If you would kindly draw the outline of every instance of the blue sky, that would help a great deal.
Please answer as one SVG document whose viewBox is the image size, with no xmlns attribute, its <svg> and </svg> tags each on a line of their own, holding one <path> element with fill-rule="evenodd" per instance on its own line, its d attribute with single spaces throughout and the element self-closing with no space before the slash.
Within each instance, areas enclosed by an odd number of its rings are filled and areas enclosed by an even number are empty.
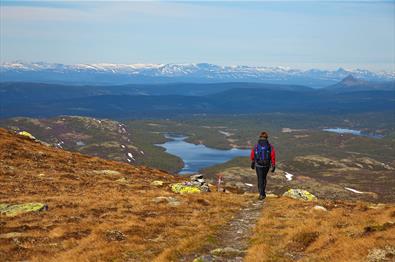
<svg viewBox="0 0 395 262">
<path fill-rule="evenodd" d="M 338 67 L 377 70 L 395 71 L 395 1 L 293 1 L 225 2 L 171 2 L 167 1 L 151 2 L 95 2 L 91 1 L 73 2 L 6 1 L 2 0 L 0 18 L 0 61 L 5 62 L 17 60 L 55 62 L 70 64 L 79 63 L 190 63 L 206 62 L 223 65 L 237 65 L 286 66 L 296 68 L 318 68 L 333 69 Z"/>
</svg>

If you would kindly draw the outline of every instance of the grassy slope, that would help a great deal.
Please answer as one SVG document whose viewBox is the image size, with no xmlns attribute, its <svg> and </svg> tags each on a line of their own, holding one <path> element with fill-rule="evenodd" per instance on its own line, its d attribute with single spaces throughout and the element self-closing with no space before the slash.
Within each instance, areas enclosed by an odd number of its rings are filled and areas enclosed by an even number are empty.
<svg viewBox="0 0 395 262">
<path fill-rule="evenodd" d="M 319 204 L 325 206 L 329 211 L 317 211 L 313 210 L 314 203 L 295 201 L 283 198 L 267 199 L 261 218 L 255 229 L 255 233 L 246 257 L 245 262 L 266 261 L 382 261 L 373 259 L 377 254 L 376 250 L 392 249 L 392 255 L 387 253 L 387 261 L 392 261 L 395 254 L 395 209 L 395 205 L 376 206 L 361 202 L 339 202 L 320 201 Z"/>
<path fill-rule="evenodd" d="M 228 194 L 220 194 L 176 195 L 170 192 L 167 185 L 180 179 L 164 172 L 144 167 L 139 167 L 82 155 L 48 147 L 17 136 L 0 129 L 0 182 L 1 186 L 0 197 L 1 203 L 43 202 L 48 204 L 49 211 L 22 215 L 13 218 L 0 216 L 0 261 L 29 260 L 52 260 L 56 261 L 85 260 L 126 260 L 151 261 L 156 258 L 165 261 L 180 252 L 196 247 L 217 229 L 219 225 L 225 223 L 243 205 L 247 198 Z M 159 196 L 173 196 L 182 204 L 178 206 L 171 206 L 165 203 L 154 203 L 153 199 Z M 124 234 L 125 239 L 120 241 L 111 241 L 111 230 L 116 230 Z M 165 180 L 165 186 L 159 188 L 149 184 L 154 180 Z M 112 170 L 117 172 L 110 172 L 102 170 Z"/>
<path fill-rule="evenodd" d="M 43 261 L 98 260 L 175 261 L 181 256 L 201 249 L 202 245 L 208 241 L 215 241 L 216 232 L 256 195 L 243 195 L 214 193 L 191 195 L 176 195 L 171 193 L 166 186 L 158 188 L 149 184 L 156 179 L 163 180 L 167 184 L 181 179 L 158 170 L 90 157 L 44 146 L 0 129 L 0 183 L 2 187 L 0 194 L 1 203 L 46 202 L 49 207 L 49 211 L 20 215 L 13 218 L 0 216 L 0 257 L 1 261 L 30 260 Z M 297 258 L 307 261 L 320 261 L 324 258 L 329 261 L 362 261 L 375 248 L 394 247 L 394 227 L 390 223 L 395 218 L 395 205 L 389 204 L 370 209 L 371 204 L 336 201 L 320 201 L 330 212 L 314 213 L 311 209 L 315 203 L 300 202 L 281 197 L 267 200 L 245 261 L 290 261 Z M 172 196 L 182 203 L 178 206 L 171 206 L 165 203 L 156 203 L 151 200 L 158 196 Z M 125 238 L 116 240 L 110 235 L 115 231 L 121 232 Z M 124 182 L 116 181 L 125 178 Z"/>
</svg>

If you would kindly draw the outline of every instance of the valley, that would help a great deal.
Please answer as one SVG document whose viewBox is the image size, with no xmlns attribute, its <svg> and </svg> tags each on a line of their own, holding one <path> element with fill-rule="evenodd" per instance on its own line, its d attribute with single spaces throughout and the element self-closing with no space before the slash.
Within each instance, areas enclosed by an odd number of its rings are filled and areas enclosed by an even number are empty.
<svg viewBox="0 0 395 262">
<path fill-rule="evenodd" d="M 208 117 L 192 116 L 188 118 L 115 121 L 115 120 L 65 116 L 47 119 L 17 118 L 0 121 L 0 126 L 15 131 L 28 131 L 40 140 L 67 150 L 76 151 L 81 153 L 136 165 L 145 165 L 177 174 L 185 166 L 182 158 L 168 153 L 158 145 L 172 140 L 167 137 L 168 133 L 182 134 L 187 137 L 185 142 L 220 150 L 239 149 L 247 149 L 244 157 L 239 157 L 199 170 L 215 185 L 217 174 L 225 174 L 225 182 L 229 190 L 236 192 L 256 192 L 254 171 L 249 169 L 249 150 L 253 145 L 260 130 L 266 130 L 271 134 L 270 141 L 275 145 L 278 161 L 276 174 L 270 175 L 269 189 L 273 192 L 280 193 L 292 186 L 302 187 L 313 192 L 320 197 L 332 199 L 360 199 L 389 202 L 394 201 L 395 175 L 393 124 L 382 120 L 384 114 L 355 115 L 339 118 L 332 116 L 313 117 L 302 114 L 263 114 L 254 116 L 236 116 Z M 339 126 L 359 129 L 382 134 L 383 138 L 374 138 L 349 134 L 339 134 L 323 131 L 324 127 Z M 293 175 L 293 181 L 288 181 L 285 176 L 286 172 Z M 380 122 L 379 129 L 372 130 L 375 121 Z M 345 188 L 352 188 L 365 194 L 358 194 Z"/>
</svg>

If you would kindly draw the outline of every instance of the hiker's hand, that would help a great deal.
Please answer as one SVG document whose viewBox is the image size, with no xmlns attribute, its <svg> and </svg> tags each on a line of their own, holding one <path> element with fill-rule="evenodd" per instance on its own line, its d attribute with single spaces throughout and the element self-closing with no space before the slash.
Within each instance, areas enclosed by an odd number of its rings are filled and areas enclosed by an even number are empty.
<svg viewBox="0 0 395 262">
<path fill-rule="evenodd" d="M 275 172 L 275 168 L 277 167 L 273 166 L 272 167 L 271 172 L 274 173 Z"/>
<path fill-rule="evenodd" d="M 251 162 L 251 169 L 255 169 L 255 162 L 253 162 L 255 161 Z"/>
</svg>

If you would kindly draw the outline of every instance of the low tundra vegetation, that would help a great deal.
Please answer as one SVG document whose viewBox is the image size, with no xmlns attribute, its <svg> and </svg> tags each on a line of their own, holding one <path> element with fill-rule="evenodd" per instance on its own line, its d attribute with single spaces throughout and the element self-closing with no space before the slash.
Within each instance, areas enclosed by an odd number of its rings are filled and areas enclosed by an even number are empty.
<svg viewBox="0 0 395 262">
<path fill-rule="evenodd" d="M 374 254 L 381 254 L 385 253 L 384 258 L 390 261 L 394 258 L 395 253 L 391 253 L 395 245 L 395 227 L 393 214 L 395 210 L 395 206 L 391 204 L 380 205 L 363 202 L 331 201 L 304 202 L 281 197 L 283 198 L 268 199 L 264 206 L 261 218 L 257 224 L 245 261 L 250 262 L 263 261 L 386 261 L 384 260 L 375 260 Z M 322 205 L 325 209 L 313 208 L 318 204 Z"/>
</svg>

